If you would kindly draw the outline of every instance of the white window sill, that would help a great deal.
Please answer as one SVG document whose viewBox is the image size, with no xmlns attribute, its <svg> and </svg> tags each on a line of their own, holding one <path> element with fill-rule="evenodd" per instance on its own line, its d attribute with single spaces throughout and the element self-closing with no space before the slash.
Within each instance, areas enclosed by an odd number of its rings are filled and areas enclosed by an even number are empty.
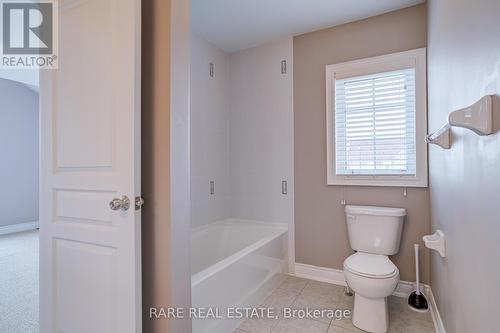
<svg viewBox="0 0 500 333">
<path fill-rule="evenodd" d="M 404 176 L 365 176 L 356 175 L 352 176 L 336 176 L 327 180 L 327 185 L 359 186 L 367 186 L 390 187 L 428 187 L 427 177 L 420 178 L 411 176 L 412 177 Z"/>
</svg>

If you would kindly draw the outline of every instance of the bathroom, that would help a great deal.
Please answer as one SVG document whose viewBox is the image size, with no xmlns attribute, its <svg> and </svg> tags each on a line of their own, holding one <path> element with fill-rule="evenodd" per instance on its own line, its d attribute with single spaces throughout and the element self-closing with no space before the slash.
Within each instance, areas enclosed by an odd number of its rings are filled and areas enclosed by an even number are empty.
<svg viewBox="0 0 500 333">
<path fill-rule="evenodd" d="M 500 298 L 495 288 L 500 278 L 500 227 L 497 208 L 500 198 L 500 0 L 60 0 L 0 1 L 1 23 L 0 112 L 5 121 L 3 135 L 0 213 L 0 332 L 141 333 L 441 333 L 500 332 Z"/>
<path fill-rule="evenodd" d="M 460 295 L 450 296 L 453 286 L 443 282 L 451 272 L 447 266 L 452 263 L 456 272 L 464 268 L 448 255 L 458 240 L 444 241 L 452 230 L 442 209 L 453 205 L 449 198 L 442 198 L 442 191 L 450 186 L 443 179 L 452 161 L 460 161 L 464 156 L 445 156 L 456 149 L 472 152 L 472 142 L 478 142 L 491 152 L 496 131 L 492 121 L 498 107 L 495 86 L 498 82 L 498 68 L 492 70 L 489 80 L 465 97 L 454 99 L 449 94 L 444 101 L 439 92 L 445 83 L 440 75 L 443 58 L 438 40 L 450 37 L 440 30 L 439 14 L 455 5 L 418 1 L 402 1 L 393 8 L 366 8 L 355 13 L 328 17 L 320 14 L 320 5 L 303 13 L 308 19 L 290 24 L 295 7 L 274 25 L 267 14 L 257 13 L 250 5 L 192 1 L 190 9 L 190 113 L 189 118 L 190 146 L 191 295 L 190 306 L 196 308 L 277 307 L 277 318 L 197 319 L 192 320 L 192 332 L 469 332 L 464 327 L 490 324 L 457 317 L 454 302 L 465 299 Z M 349 134 L 341 137 L 336 123 L 343 118 L 335 114 L 337 81 L 352 83 L 348 78 L 385 80 L 375 75 L 380 72 L 403 76 L 406 104 L 402 114 L 392 109 L 393 120 L 403 116 L 405 122 L 384 123 L 382 109 L 380 126 L 388 126 L 389 138 L 399 151 L 379 150 L 380 155 L 389 158 L 366 162 L 358 155 L 343 163 L 364 166 L 348 170 L 362 170 L 357 178 L 342 171 L 336 155 Z M 383 288 L 376 284 L 361 292 L 346 272 L 346 259 L 357 252 L 385 258 L 378 264 L 361 260 L 361 266 L 380 265 L 390 270 L 393 279 L 388 290 L 377 296 L 377 304 L 363 302 L 362 295 Z M 377 218 L 390 220 L 398 226 L 386 232 L 392 235 L 391 249 L 380 250 L 357 246 L 355 231 L 365 237 L 370 224 Z M 283 318 L 284 309 L 348 309 L 352 318 Z M 451 112 L 475 104 L 474 109 L 491 108 L 489 119 L 480 119 L 482 130 L 473 131 L 463 118 L 450 116 L 446 126 L 442 127 Z M 426 307 L 413 312 L 408 303 L 409 294 L 416 294 L 418 277 L 418 300 L 425 299 Z M 360 221 L 369 216 L 365 231 L 357 231 L 346 221 L 353 216 Z M 374 175 L 372 162 L 389 172 Z M 419 272 L 416 278 L 415 245 L 417 245 Z M 388 224 L 380 224 L 370 232 L 376 234 Z M 466 198 L 466 194 L 456 191 L 449 196 Z M 486 298 L 486 287 L 478 286 L 478 292 Z M 258 4 L 271 12 L 279 9 Z M 378 143 L 386 143 L 383 131 Z M 252 24 L 257 16 L 262 26 Z M 465 174 L 453 174 L 464 181 Z M 360 149 L 374 148 L 367 144 Z M 451 19 L 447 24 L 459 24 Z"/>
<path fill-rule="evenodd" d="M 406 219 L 401 250 L 392 258 L 400 270 L 401 280 L 414 281 L 413 243 L 421 243 L 421 237 L 429 232 L 429 196 L 426 187 L 401 187 L 333 186 L 326 183 L 326 157 L 324 89 L 324 64 L 331 64 L 378 55 L 426 47 L 425 22 L 425 5 L 420 5 L 338 28 L 275 40 L 249 48 L 234 42 L 223 45 L 225 51 L 206 40 L 218 37 L 204 24 L 211 12 L 197 6 L 196 1 L 192 6 L 192 26 L 190 75 L 191 165 L 191 221 L 193 229 L 191 254 L 192 266 L 192 306 L 225 308 L 233 306 L 259 285 L 258 292 L 265 294 L 278 286 L 273 275 L 280 270 L 280 262 L 270 266 L 264 278 L 259 277 L 259 271 L 251 271 L 252 264 L 238 263 L 237 257 L 256 259 L 248 251 L 274 235 L 279 239 L 268 242 L 268 247 L 285 246 L 282 259 L 285 265 L 281 271 L 308 277 L 317 268 L 342 268 L 342 263 L 352 252 L 347 235 L 344 210 L 347 204 L 398 207 L 406 208 Z M 368 51 L 358 50 L 356 46 L 346 47 L 340 59 L 334 47 L 362 23 L 370 26 L 366 28 L 376 34 L 381 22 L 394 25 L 395 36 Z M 242 293 L 228 292 L 234 299 L 225 301 L 220 298 L 220 289 L 234 287 L 228 282 L 248 280 L 251 273 L 257 280 L 244 285 L 234 285 Z M 429 281 L 428 251 L 422 251 L 422 277 L 424 283 Z M 287 232 L 283 237 L 279 230 L 260 231 L 264 236 L 252 238 L 251 233 L 259 234 L 259 225 L 275 225 Z M 192 330 L 202 332 L 208 321 L 194 320 Z M 265 249 L 257 255 L 277 260 L 278 254 Z M 246 229 L 241 236 L 230 227 L 236 225 Z M 247 321 L 241 328 L 251 332 L 252 322 Z M 245 306 L 256 305 L 250 300 Z M 256 231 L 246 230 L 253 225 Z M 322 33 L 322 40 L 314 40 Z M 400 46 L 394 39 L 403 41 Z M 252 295 L 259 300 L 263 296 Z"/>
</svg>

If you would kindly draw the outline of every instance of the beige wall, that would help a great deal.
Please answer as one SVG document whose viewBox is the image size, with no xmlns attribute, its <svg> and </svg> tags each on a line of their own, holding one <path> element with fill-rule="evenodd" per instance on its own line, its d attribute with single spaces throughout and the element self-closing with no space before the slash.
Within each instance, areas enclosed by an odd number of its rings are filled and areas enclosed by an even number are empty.
<svg viewBox="0 0 500 333">
<path fill-rule="evenodd" d="M 363 20 L 294 37 L 294 70 L 295 194 L 296 262 L 338 269 L 342 269 L 343 260 L 352 253 L 348 241 L 343 208 L 339 203 L 344 194 L 348 204 L 374 205 L 401 207 L 407 208 L 408 214 L 405 225 L 400 253 L 393 258 L 400 270 L 402 280 L 414 281 L 413 243 L 421 243 L 421 236 L 428 233 L 430 228 L 429 196 L 427 188 L 409 188 L 407 197 L 403 197 L 403 188 L 375 187 L 346 187 L 326 185 L 326 134 L 325 65 L 412 49 L 426 47 L 426 5 L 420 5 Z M 423 249 L 421 261 L 422 267 L 421 272 L 423 282 L 429 282 L 429 252 Z"/>
<path fill-rule="evenodd" d="M 170 137 L 170 96 L 169 92 L 170 86 L 170 1 L 154 0 L 143 0 L 142 5 L 142 181 L 142 192 L 147 201 L 142 210 L 142 272 L 143 294 L 143 332 L 169 332 L 169 324 L 166 319 L 149 319 L 149 307 L 168 306 L 171 302 L 171 294 L 169 286 L 169 263 L 168 259 L 170 226 L 170 151 L 169 147 Z"/>
<path fill-rule="evenodd" d="M 500 222 L 498 209 L 500 201 L 500 137 L 498 133 L 488 136 L 481 137 L 468 130 L 453 127 L 453 144 L 451 150 L 443 150 L 438 147 L 430 147 L 430 170 L 432 217 L 432 229 L 442 229 L 446 237 L 447 255 L 444 259 L 433 253 L 431 263 L 431 283 L 447 333 L 500 332 L 500 300 L 497 286 L 500 279 Z M 500 119 L 500 2 L 496 0 L 467 1 L 463 0 L 433 0 L 429 2 L 428 50 L 429 130 L 435 130 L 443 124 L 449 112 L 473 103 L 485 94 L 496 94 L 495 105 L 496 130 Z"/>
<path fill-rule="evenodd" d="M 142 192 L 146 202 L 142 210 L 142 242 L 143 332 L 191 332 L 191 322 L 189 318 L 174 320 L 149 318 L 149 307 L 176 307 L 189 308 L 191 303 L 191 280 L 189 251 L 190 247 L 189 166 L 189 0 L 143 0 L 142 5 L 142 121 Z"/>
</svg>

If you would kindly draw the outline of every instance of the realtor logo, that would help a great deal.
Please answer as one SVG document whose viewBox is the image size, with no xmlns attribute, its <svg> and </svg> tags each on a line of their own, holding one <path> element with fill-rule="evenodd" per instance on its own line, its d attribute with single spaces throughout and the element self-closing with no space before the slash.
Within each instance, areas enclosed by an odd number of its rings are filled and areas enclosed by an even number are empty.
<svg viewBox="0 0 500 333">
<path fill-rule="evenodd" d="M 35 1 L 23 0 L 19 1 L 4 0 L 0 0 L 1 8 L 2 31 L 1 56 L 0 68 L 37 68 L 48 69 L 57 67 L 57 57 L 56 53 L 57 49 L 57 2 L 48 0 Z"/>
</svg>

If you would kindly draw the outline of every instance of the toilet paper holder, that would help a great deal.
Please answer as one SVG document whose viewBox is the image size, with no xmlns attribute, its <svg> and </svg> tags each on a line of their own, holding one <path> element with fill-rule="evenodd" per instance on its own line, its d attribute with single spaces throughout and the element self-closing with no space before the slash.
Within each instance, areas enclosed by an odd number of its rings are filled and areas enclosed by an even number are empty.
<svg viewBox="0 0 500 333">
<path fill-rule="evenodd" d="M 442 257 L 446 257 L 445 241 L 445 237 L 443 232 L 437 229 L 435 233 L 431 235 L 427 235 L 423 236 L 423 240 L 427 248 L 437 251 L 440 255 Z"/>
</svg>

